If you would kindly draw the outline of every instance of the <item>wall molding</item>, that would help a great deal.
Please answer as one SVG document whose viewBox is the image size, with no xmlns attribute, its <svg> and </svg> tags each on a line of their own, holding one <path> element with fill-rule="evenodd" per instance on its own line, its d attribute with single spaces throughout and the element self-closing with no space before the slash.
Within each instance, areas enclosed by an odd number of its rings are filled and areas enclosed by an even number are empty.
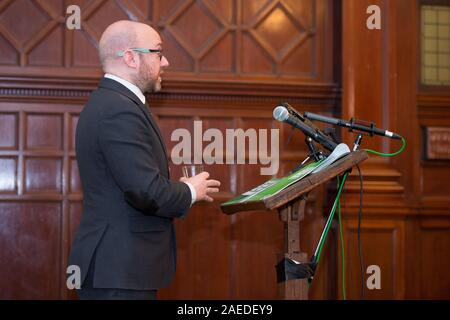
<svg viewBox="0 0 450 320">
<path fill-rule="evenodd" d="M 257 81 L 252 82 L 242 81 L 213 80 L 209 81 L 195 80 L 164 79 L 164 87 L 160 94 L 153 95 L 153 99 L 159 100 L 164 99 L 198 101 L 216 101 L 220 100 L 237 103 L 260 102 L 279 100 L 286 100 L 303 103 L 324 104 L 340 105 L 341 90 L 337 84 L 320 83 L 314 84 L 277 83 Z M 79 101 L 86 100 L 92 90 L 97 87 L 99 79 L 85 78 L 87 79 L 47 78 L 23 77 L 0 77 L 0 99 L 4 100 L 8 98 L 46 98 L 50 100 L 60 98 Z"/>
</svg>

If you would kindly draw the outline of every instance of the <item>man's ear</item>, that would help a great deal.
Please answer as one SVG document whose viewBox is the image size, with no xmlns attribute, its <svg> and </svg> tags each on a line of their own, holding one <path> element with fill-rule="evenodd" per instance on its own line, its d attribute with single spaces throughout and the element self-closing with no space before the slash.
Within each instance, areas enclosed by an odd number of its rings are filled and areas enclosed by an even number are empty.
<svg viewBox="0 0 450 320">
<path fill-rule="evenodd" d="M 137 68 L 137 62 L 133 53 L 134 52 L 129 51 L 125 51 L 123 58 L 126 65 L 132 68 Z"/>
</svg>

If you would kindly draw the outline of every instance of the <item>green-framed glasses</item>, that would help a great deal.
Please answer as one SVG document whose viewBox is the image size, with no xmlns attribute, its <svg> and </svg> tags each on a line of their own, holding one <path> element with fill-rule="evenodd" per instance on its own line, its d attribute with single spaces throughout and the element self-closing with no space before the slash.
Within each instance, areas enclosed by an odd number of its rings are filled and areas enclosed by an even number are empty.
<svg viewBox="0 0 450 320">
<path fill-rule="evenodd" d="M 163 56 L 162 51 L 161 49 L 156 49 L 138 48 L 131 48 L 127 50 L 130 50 L 142 53 L 158 53 L 160 60 L 161 60 Z M 117 56 L 122 57 L 123 57 L 126 50 L 122 51 L 117 52 Z"/>
</svg>

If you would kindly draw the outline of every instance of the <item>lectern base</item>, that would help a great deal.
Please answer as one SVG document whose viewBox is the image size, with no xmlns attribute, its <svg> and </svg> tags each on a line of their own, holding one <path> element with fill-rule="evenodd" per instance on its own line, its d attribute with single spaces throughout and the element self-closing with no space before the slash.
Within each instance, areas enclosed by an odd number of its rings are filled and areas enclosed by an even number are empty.
<svg viewBox="0 0 450 320">
<path fill-rule="evenodd" d="M 289 279 L 278 284 L 278 298 L 281 300 L 308 300 L 308 279 Z M 306 253 L 293 253 L 289 254 L 277 254 L 277 261 L 280 261 L 286 258 L 292 259 L 301 263 L 307 262 L 307 257 Z"/>
</svg>

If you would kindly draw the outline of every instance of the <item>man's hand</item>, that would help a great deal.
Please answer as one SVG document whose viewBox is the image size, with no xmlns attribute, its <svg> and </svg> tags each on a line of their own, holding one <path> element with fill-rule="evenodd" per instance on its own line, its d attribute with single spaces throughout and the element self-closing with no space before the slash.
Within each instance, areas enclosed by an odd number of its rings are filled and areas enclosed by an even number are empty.
<svg viewBox="0 0 450 320">
<path fill-rule="evenodd" d="M 195 188 L 196 192 L 196 197 L 195 202 L 201 201 L 203 200 L 211 203 L 214 199 L 208 195 L 213 193 L 217 193 L 219 191 L 220 181 L 214 180 L 212 179 L 208 180 L 209 176 L 210 176 L 208 172 L 202 172 L 197 175 L 190 178 L 186 178 L 184 177 L 180 178 L 180 182 L 187 182 L 191 184 Z"/>
</svg>

